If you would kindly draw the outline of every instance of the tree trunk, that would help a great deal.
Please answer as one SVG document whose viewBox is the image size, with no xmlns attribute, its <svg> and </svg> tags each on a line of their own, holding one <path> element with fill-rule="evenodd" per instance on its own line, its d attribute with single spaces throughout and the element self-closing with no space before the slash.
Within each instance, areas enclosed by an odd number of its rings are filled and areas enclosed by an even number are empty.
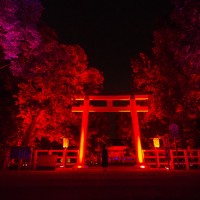
<svg viewBox="0 0 200 200">
<path fill-rule="evenodd" d="M 22 146 L 30 146 L 32 141 L 30 140 L 32 140 L 32 136 L 34 132 L 37 122 L 39 116 L 42 110 L 38 110 L 37 114 L 36 115 L 32 115 L 32 110 L 31 112 L 32 118 L 31 122 L 28 127 L 25 133 L 24 137 L 22 141 Z"/>
</svg>

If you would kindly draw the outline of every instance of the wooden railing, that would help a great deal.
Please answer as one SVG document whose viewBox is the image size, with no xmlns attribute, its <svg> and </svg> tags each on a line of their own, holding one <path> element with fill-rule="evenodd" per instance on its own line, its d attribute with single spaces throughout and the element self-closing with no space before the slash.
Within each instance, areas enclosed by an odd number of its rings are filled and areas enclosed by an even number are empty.
<svg viewBox="0 0 200 200">
<path fill-rule="evenodd" d="M 34 151 L 33 162 L 33 169 L 36 169 L 38 165 L 45 165 L 45 163 L 38 163 L 42 161 L 39 161 L 39 159 L 40 156 L 46 156 L 50 158 L 51 157 L 56 156 L 56 160 L 55 167 L 58 168 L 65 168 L 72 167 L 77 163 L 78 155 L 78 150 L 69 150 L 65 149 L 63 150 L 36 150 Z"/>
<path fill-rule="evenodd" d="M 143 150 L 144 160 L 145 164 L 151 168 L 163 168 L 168 167 L 173 170 L 174 169 L 184 169 L 188 170 L 195 169 L 200 169 L 200 149 L 192 149 L 189 151 L 185 149 L 171 150 L 167 152 L 164 150 L 154 149 L 156 150 Z M 54 168 L 68 168 L 72 167 L 77 164 L 79 151 L 77 150 L 70 150 L 64 149 L 62 150 L 33 150 L 30 158 L 28 162 L 25 160 L 20 160 L 23 161 L 18 163 L 14 164 L 14 168 L 17 164 L 17 169 L 27 168 L 26 166 L 30 169 L 36 169 L 38 165 L 45 166 L 49 165 L 54 162 Z M 126 157 L 123 153 L 117 156 L 113 156 L 109 155 L 109 164 L 117 164 L 115 163 L 124 164 L 135 164 L 135 156 L 130 156 Z M 4 169 L 10 168 L 12 165 L 9 150 L 8 152 L 7 159 L 5 159 Z"/>
<path fill-rule="evenodd" d="M 160 150 L 157 149 L 153 150 L 143 150 L 144 156 L 144 160 L 147 165 L 151 168 L 159 168 L 170 167 L 170 169 L 188 169 L 186 170 L 193 169 L 200 169 L 200 149 L 195 150 L 195 149 L 189 151 L 182 149 L 184 150 L 169 150 L 169 152 L 164 151 L 166 150 Z M 170 154 L 166 156 L 166 153 L 168 153 Z"/>
<path fill-rule="evenodd" d="M 185 170 L 194 169 L 200 169 L 200 149 L 195 150 L 195 149 L 188 151 L 184 149 L 182 150 L 169 150 L 168 154 L 170 155 L 166 156 L 166 151 L 164 150 L 160 150 L 156 149 L 154 150 L 143 150 L 145 164 L 151 168 L 163 168 L 168 167 L 173 170 L 174 169 L 187 169 Z M 39 156 L 44 155 L 52 156 L 55 155 L 57 156 L 56 161 L 56 168 L 67 168 L 72 167 L 77 163 L 78 157 L 78 150 L 69 150 L 63 149 L 65 150 L 36 150 L 34 151 L 33 162 L 33 169 L 36 169 L 38 158 Z M 120 163 L 126 163 L 135 162 L 135 159 L 131 157 L 127 157 L 127 158 L 123 156 L 123 158 L 119 158 L 119 160 L 121 159 Z M 113 163 L 115 161 L 111 158 L 109 158 L 109 163 Z"/>
</svg>

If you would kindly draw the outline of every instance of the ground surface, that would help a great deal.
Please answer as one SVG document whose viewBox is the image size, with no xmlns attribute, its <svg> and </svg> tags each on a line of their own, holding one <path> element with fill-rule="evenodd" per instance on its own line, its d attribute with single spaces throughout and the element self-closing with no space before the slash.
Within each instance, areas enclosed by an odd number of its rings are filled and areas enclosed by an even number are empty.
<svg viewBox="0 0 200 200">
<path fill-rule="evenodd" d="M 104 200 L 108 199 L 113 200 L 173 200 L 171 199 L 182 200 L 200 200 L 200 170 L 189 170 L 191 171 L 181 170 L 170 171 L 160 170 L 134 169 L 131 167 L 109 167 L 106 173 L 100 167 L 98 168 L 80 169 L 69 169 L 62 171 L 58 170 L 54 171 L 32 171 L 18 170 L 0 171 L 0 199 L 3 200 L 59 200 L 68 200 Z"/>
</svg>

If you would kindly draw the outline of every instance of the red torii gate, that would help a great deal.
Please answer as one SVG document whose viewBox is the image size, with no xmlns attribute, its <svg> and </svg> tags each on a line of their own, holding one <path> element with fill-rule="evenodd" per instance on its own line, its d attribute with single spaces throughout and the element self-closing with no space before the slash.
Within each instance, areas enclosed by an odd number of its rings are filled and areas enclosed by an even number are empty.
<svg viewBox="0 0 200 200">
<path fill-rule="evenodd" d="M 140 132 L 139 124 L 138 119 L 138 112 L 148 112 L 148 107 L 146 106 L 137 105 L 135 101 L 148 100 L 148 95 L 114 95 L 110 96 L 100 95 L 91 95 L 87 96 L 83 98 L 77 98 L 74 100 L 83 101 L 83 105 L 77 106 L 73 106 L 72 108 L 72 112 L 82 112 L 82 123 L 81 128 L 80 145 L 78 163 L 78 168 L 81 168 L 85 166 L 85 158 L 86 144 L 87 134 L 88 122 L 89 112 L 129 112 L 131 113 L 133 132 L 133 137 L 135 142 L 136 150 L 136 160 L 138 164 L 142 164 L 143 162 L 143 156 L 141 143 Z M 92 101 L 104 101 L 106 102 L 106 106 L 94 106 L 89 103 Z M 129 103 L 125 106 L 118 106 L 113 103 L 117 101 L 119 102 L 126 101 Z"/>
</svg>

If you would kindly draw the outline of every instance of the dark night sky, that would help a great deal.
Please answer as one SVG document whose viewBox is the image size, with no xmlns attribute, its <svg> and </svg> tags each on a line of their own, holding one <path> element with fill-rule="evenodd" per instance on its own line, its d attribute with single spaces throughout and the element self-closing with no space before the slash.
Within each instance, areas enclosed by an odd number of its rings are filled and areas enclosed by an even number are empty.
<svg viewBox="0 0 200 200">
<path fill-rule="evenodd" d="M 105 80 L 104 85 L 104 93 L 127 94 L 131 92 L 131 77 L 130 58 L 136 56 L 140 51 L 149 52 L 152 47 L 152 34 L 160 22 L 162 18 L 165 18 L 169 14 L 171 9 L 170 0 L 133 0 L 129 1 L 125 0 L 100 0 L 83 0 L 85 1 L 77 0 L 41 0 L 42 3 L 45 9 L 43 13 L 42 20 L 57 31 L 60 43 L 69 44 L 79 44 L 85 51 L 88 56 L 89 66 L 98 68 L 99 70 L 103 72 Z"/>
</svg>

